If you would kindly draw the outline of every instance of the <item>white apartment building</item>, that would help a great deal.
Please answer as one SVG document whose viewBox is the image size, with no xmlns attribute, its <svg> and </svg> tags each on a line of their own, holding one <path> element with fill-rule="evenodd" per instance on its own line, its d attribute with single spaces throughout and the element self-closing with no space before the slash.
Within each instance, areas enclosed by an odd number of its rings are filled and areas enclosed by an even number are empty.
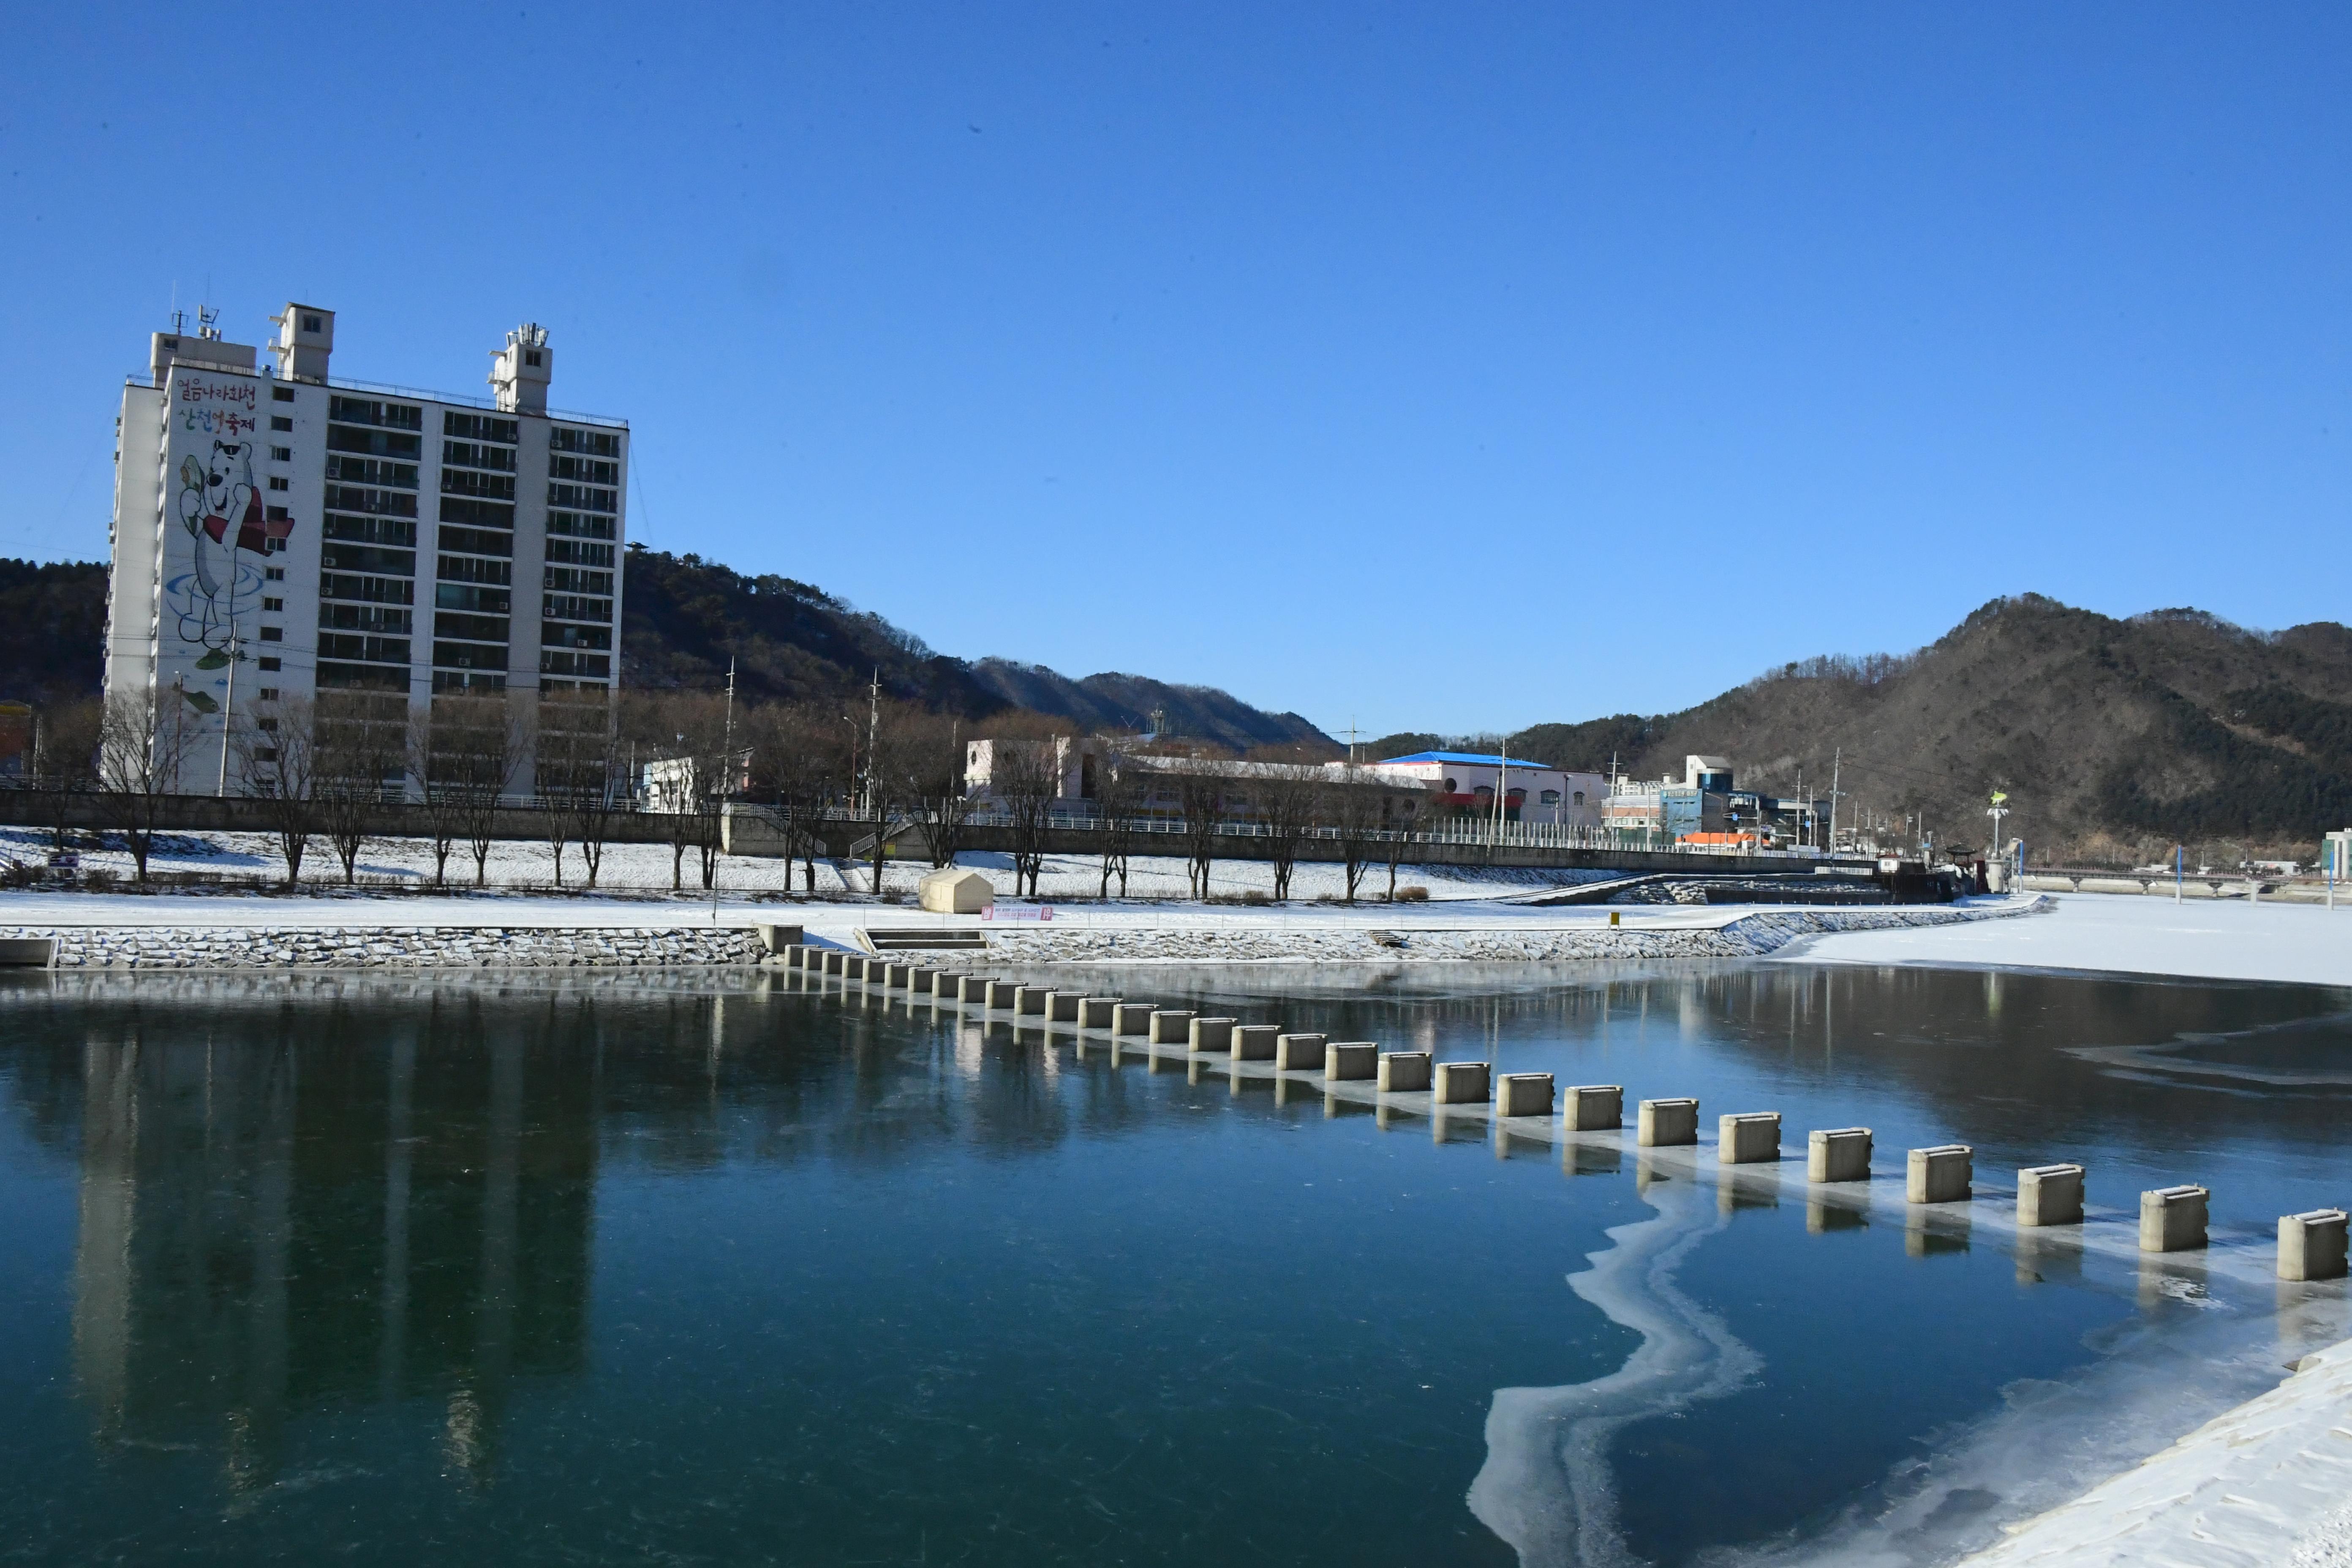
<svg viewBox="0 0 2352 1568">
<path fill-rule="evenodd" d="M 435 694 L 610 689 L 615 684 L 629 431 L 625 422 L 548 409 L 553 353 L 542 327 L 520 326 L 495 353 L 488 398 L 424 393 L 331 377 L 334 312 L 289 302 L 265 353 L 224 341 L 208 319 L 196 333 L 154 333 L 148 377 L 127 380 L 118 428 L 105 687 L 146 695 L 159 732 L 173 725 L 184 789 L 209 793 L 227 766 L 229 726 L 255 705 L 341 692 L 404 695 L 411 710 L 425 709 Z"/>
</svg>

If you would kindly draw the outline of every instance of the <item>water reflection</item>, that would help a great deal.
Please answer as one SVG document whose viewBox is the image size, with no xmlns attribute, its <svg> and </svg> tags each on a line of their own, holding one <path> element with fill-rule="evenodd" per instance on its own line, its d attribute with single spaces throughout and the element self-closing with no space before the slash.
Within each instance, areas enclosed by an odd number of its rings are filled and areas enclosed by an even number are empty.
<svg viewBox="0 0 2352 1568">
<path fill-rule="evenodd" d="M 583 1370 L 596 1145 L 594 1058 L 583 1074 L 562 1017 L 508 1019 L 488 1030 L 478 1002 L 461 992 L 431 997 L 415 1015 L 394 1023 L 286 1010 L 195 1030 L 169 1005 L 120 1008 L 84 1044 L 73 1368 L 105 1442 L 166 1447 L 218 1436 L 232 1484 L 242 1490 L 272 1478 L 289 1411 L 357 1401 L 431 1398 L 446 1405 L 446 1459 L 454 1469 L 485 1480 L 495 1472 L 501 1415 L 515 1381 Z"/>
</svg>

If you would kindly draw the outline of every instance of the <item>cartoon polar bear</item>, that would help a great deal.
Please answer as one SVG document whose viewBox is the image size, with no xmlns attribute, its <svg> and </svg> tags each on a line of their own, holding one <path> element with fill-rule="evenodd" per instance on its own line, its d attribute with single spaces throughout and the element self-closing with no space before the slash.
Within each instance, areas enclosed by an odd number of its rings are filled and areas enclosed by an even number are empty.
<svg viewBox="0 0 2352 1568">
<path fill-rule="evenodd" d="M 178 510 L 184 529 L 191 535 L 194 574 L 200 606 L 194 629 L 184 626 L 184 634 L 211 648 L 225 641 L 236 576 L 236 551 L 268 553 L 273 542 L 290 533 L 291 522 L 269 522 L 252 470 L 252 443 L 215 440 L 206 460 L 192 455 L 183 460 Z"/>
</svg>

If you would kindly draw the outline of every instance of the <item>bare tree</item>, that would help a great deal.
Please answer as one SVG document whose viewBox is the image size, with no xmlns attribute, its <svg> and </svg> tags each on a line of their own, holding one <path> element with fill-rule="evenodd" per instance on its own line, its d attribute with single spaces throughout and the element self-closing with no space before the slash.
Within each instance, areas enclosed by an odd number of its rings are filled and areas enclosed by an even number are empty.
<svg viewBox="0 0 2352 1568">
<path fill-rule="evenodd" d="M 37 714 L 32 740 L 31 773 L 43 823 L 50 830 L 53 849 L 65 849 L 68 831 L 94 786 L 103 723 L 103 705 L 93 700 L 52 704 Z"/>
<path fill-rule="evenodd" d="M 899 717 L 905 746 L 901 763 L 909 797 L 921 814 L 929 861 L 935 869 L 951 866 L 962 846 L 971 803 L 966 787 L 965 752 L 961 721 L 954 717 L 909 709 Z"/>
<path fill-rule="evenodd" d="M 1100 849 L 1100 897 L 1108 900 L 1110 879 L 1117 875 L 1122 899 L 1127 896 L 1130 853 L 1142 801 L 1145 771 L 1106 741 L 1101 743 L 1096 774 L 1096 802 Z"/>
<path fill-rule="evenodd" d="M 1323 790 L 1321 769 L 1297 759 L 1292 748 L 1266 748 L 1251 753 L 1260 763 L 1254 780 L 1261 823 L 1265 826 L 1271 856 L 1274 883 L 1273 897 L 1278 901 L 1286 900 L 1298 849 L 1320 815 Z"/>
<path fill-rule="evenodd" d="M 260 800 L 260 811 L 277 839 L 286 868 L 286 887 L 289 891 L 299 887 L 301 868 L 311 838 L 319 830 L 318 805 L 313 795 L 317 755 L 315 710 L 312 700 L 296 695 L 257 701 L 233 735 L 240 779 L 246 792 Z"/>
<path fill-rule="evenodd" d="M 1182 838 L 1187 855 L 1189 885 L 1195 899 L 1207 899 L 1218 831 L 1225 811 L 1227 792 L 1224 778 L 1208 769 L 1213 765 L 1196 758 L 1193 763 L 1178 773 L 1176 780 L 1180 808 L 1183 816 Z"/>
<path fill-rule="evenodd" d="M 697 850 L 705 867 L 712 865 L 720 817 L 706 806 L 710 786 L 709 771 L 724 740 L 724 699 L 706 692 L 642 691 L 624 694 L 618 710 L 619 740 L 647 760 L 642 766 L 648 781 L 644 808 L 660 814 L 672 856 L 673 890 L 683 890 L 683 858 L 689 848 Z M 739 713 L 738 732 L 748 740 L 756 728 L 760 710 L 747 709 Z"/>
<path fill-rule="evenodd" d="M 119 690 L 107 700 L 102 716 L 96 777 L 108 821 L 121 836 L 134 861 L 136 879 L 143 885 L 164 802 L 178 790 L 180 772 L 195 735 L 184 704 L 183 691 L 177 684 L 153 692 Z"/>
<path fill-rule="evenodd" d="M 487 858 L 496 837 L 498 814 L 524 754 L 528 733 L 506 694 L 451 692 L 436 696 L 432 704 L 432 742 L 425 779 L 428 803 L 438 796 L 452 815 L 457 837 L 466 843 L 477 867 L 477 887 L 487 885 Z"/>
<path fill-rule="evenodd" d="M 382 820 L 386 793 L 404 787 L 407 722 L 405 693 L 333 691 L 321 695 L 314 706 L 315 754 L 313 795 L 322 829 L 342 867 L 345 886 L 355 883 L 356 863 Z"/>
<path fill-rule="evenodd" d="M 1388 887 L 1387 902 L 1395 902 L 1399 864 L 1412 840 L 1417 822 L 1427 819 L 1431 814 L 1425 811 L 1416 814 L 1408 809 L 1402 816 L 1402 824 L 1386 834 Z M 1424 786 L 1433 799 L 1443 799 L 1439 787 Z"/>
<path fill-rule="evenodd" d="M 819 831 L 824 808 L 839 795 L 849 774 L 845 730 L 832 716 L 832 710 L 809 704 L 771 705 L 752 711 L 748 730 L 753 754 L 754 788 L 773 797 L 784 818 L 791 841 L 803 858 L 804 891 L 814 892 L 814 858 L 826 848 Z"/>
<path fill-rule="evenodd" d="M 406 740 L 410 771 L 418 781 L 422 793 L 422 818 L 436 865 L 434 885 L 437 889 L 446 888 L 446 867 L 464 822 L 462 800 L 436 751 L 436 732 L 442 710 L 437 699 L 430 709 L 412 716 Z"/>
<path fill-rule="evenodd" d="M 614 775 L 617 756 L 609 700 L 601 688 L 575 691 L 549 691 L 540 697 L 535 773 L 537 793 L 555 855 L 556 882 L 561 887 L 562 847 L 568 841 L 579 843 L 589 889 L 596 887 L 604 848 L 616 808 Z"/>
<path fill-rule="evenodd" d="M 990 788 L 1002 803 L 1009 821 L 1017 892 L 1025 883 L 1026 897 L 1036 898 L 1052 809 L 1060 794 L 1062 745 L 1053 739 L 1040 740 L 996 740 L 992 747 Z"/>
<path fill-rule="evenodd" d="M 1326 794 L 1325 823 L 1330 827 L 1342 864 L 1345 902 L 1356 903 L 1360 883 L 1365 874 L 1371 838 L 1377 818 L 1377 795 L 1373 781 L 1362 765 L 1350 757 L 1340 765 Z"/>
</svg>

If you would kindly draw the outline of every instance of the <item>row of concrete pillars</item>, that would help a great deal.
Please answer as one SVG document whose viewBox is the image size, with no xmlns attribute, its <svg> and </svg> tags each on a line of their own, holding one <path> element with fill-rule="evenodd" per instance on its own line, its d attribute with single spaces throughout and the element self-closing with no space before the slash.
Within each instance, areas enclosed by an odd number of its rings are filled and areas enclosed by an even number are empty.
<svg viewBox="0 0 2352 1568">
<path fill-rule="evenodd" d="M 1623 1088 L 1617 1085 L 1581 1085 L 1558 1091 L 1552 1073 L 1494 1074 L 1487 1061 L 1435 1062 L 1426 1051 L 1382 1051 L 1375 1041 L 1345 1041 L 1118 997 L 1021 984 L 811 945 L 785 947 L 786 966 L 1038 1019 L 1247 1062 L 1269 1063 L 1275 1071 L 1318 1073 L 1328 1082 L 1370 1081 L 1380 1093 L 1429 1093 L 1433 1106 L 1480 1104 L 1500 1119 L 1559 1118 L 1566 1132 L 1600 1132 L 1623 1128 Z M 2285 1280 L 2324 1280 L 2347 1276 L 2347 1211 L 2331 1208 L 2279 1217 L 2276 1274 Z M 2144 1253 L 2181 1252 L 2207 1247 L 2210 1190 L 2186 1184 L 2141 1194 L 2137 1247 Z M 2021 1229 L 2083 1226 L 2084 1166 L 2054 1163 L 2019 1171 L 2015 1221 Z M 1906 1202 L 1916 1206 L 1966 1204 L 1974 1199 L 1973 1149 L 1958 1143 L 1909 1150 L 1906 1165 Z M 1808 1134 L 1807 1180 L 1820 1184 L 1872 1181 L 1873 1133 L 1867 1127 L 1813 1130 Z M 1726 1165 L 1779 1163 L 1782 1159 L 1780 1113 L 1746 1111 L 1718 1117 L 1717 1161 Z M 1698 1144 L 1700 1102 L 1693 1098 L 1664 1098 L 1638 1101 L 1635 1142 L 1645 1149 Z"/>
</svg>

